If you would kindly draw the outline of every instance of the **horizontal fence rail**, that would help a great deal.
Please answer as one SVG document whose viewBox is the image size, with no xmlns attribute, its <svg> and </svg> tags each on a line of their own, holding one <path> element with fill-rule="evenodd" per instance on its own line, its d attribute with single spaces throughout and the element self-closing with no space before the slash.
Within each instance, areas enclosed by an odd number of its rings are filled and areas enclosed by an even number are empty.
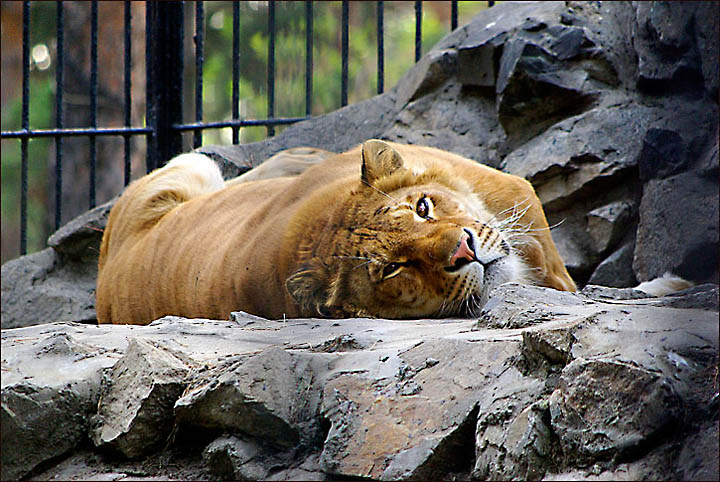
<svg viewBox="0 0 720 482">
<path fill-rule="evenodd" d="M 88 187 L 88 208 L 96 205 L 97 162 L 98 156 L 97 137 L 120 136 L 123 140 L 123 182 L 126 186 L 131 180 L 132 137 L 140 135 L 146 139 L 146 172 L 159 167 L 183 150 L 183 133 L 192 131 L 192 146 L 202 146 L 204 129 L 232 128 L 232 144 L 240 143 L 240 129 L 246 127 L 265 127 L 268 137 L 275 135 L 275 127 L 299 122 L 311 118 L 313 106 L 313 65 L 314 1 L 304 1 L 305 57 L 305 115 L 289 117 L 276 116 L 276 10 L 279 5 L 273 0 L 267 2 L 268 59 L 267 64 L 267 118 L 251 119 L 243 118 L 240 111 L 240 61 L 241 55 L 240 2 L 232 2 L 232 108 L 229 120 L 205 122 L 203 114 L 203 77 L 205 54 L 205 3 L 194 1 L 194 122 L 183 122 L 184 27 L 186 2 L 146 2 L 145 7 L 145 71 L 146 81 L 144 126 L 132 126 L 133 87 L 132 83 L 133 49 L 131 1 L 125 1 L 123 11 L 123 74 L 122 99 L 123 121 L 121 127 L 98 127 L 98 33 L 103 24 L 98 19 L 98 1 L 90 2 L 89 108 L 87 127 L 67 127 L 65 116 L 66 61 L 65 50 L 67 43 L 75 40 L 66 37 L 65 6 L 62 1 L 56 3 L 57 57 L 55 61 L 55 110 L 54 129 L 31 129 L 29 118 L 30 92 L 30 27 L 31 1 L 22 2 L 22 94 L 21 129 L 0 132 L 1 139 L 18 139 L 20 143 L 20 254 L 27 254 L 28 210 L 28 142 L 35 138 L 53 138 L 55 145 L 53 228 L 59 228 L 63 212 L 62 196 L 65 154 L 64 138 L 83 137 L 88 139 L 89 174 Z M 341 69 L 339 106 L 348 105 L 349 73 L 350 1 L 342 0 L 341 5 L 340 38 Z M 377 94 L 384 93 L 385 86 L 385 2 L 379 0 L 375 3 L 377 38 Z M 414 2 L 415 24 L 415 62 L 422 57 L 422 30 L 423 2 L 418 0 Z M 450 1 L 450 30 L 458 27 L 458 1 Z"/>
</svg>

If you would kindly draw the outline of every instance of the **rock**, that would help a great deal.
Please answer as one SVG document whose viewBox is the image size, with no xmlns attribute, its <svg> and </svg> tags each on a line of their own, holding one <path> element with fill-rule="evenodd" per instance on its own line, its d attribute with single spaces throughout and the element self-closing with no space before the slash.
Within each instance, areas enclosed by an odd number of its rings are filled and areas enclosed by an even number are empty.
<svg viewBox="0 0 720 482">
<path fill-rule="evenodd" d="M 169 316 L 148 326 L 54 324 L 2 331 L 3 383 L 3 475 L 19 477 L 84 440 L 87 420 L 99 409 L 108 424 L 113 395 L 122 395 L 143 413 L 149 403 L 135 401 L 138 386 L 159 388 L 164 375 L 191 369 L 192 384 L 175 405 L 178 432 L 184 443 L 207 444 L 205 436 L 197 436 L 198 426 L 215 431 L 215 442 L 204 452 L 207 465 L 219 477 L 315 478 L 360 476 L 383 479 L 457 477 L 543 477 L 588 464 L 614 472 L 611 453 L 639 461 L 650 445 L 677 446 L 687 435 L 662 429 L 673 421 L 689 427 L 706 417 L 716 390 L 711 373 L 715 369 L 718 337 L 717 312 L 664 307 L 667 298 L 595 300 L 588 296 L 517 284 L 498 286 L 479 326 L 476 320 L 304 320 L 272 321 L 235 315 L 234 321 L 188 320 Z M 32 412 L 19 410 L 21 394 L 40 395 L 30 387 L 44 387 L 44 400 L 62 404 L 55 412 L 47 408 L 55 426 L 77 429 L 76 436 L 63 432 L 63 446 L 42 431 L 51 423 Z M 717 293 L 717 288 L 699 287 L 671 298 L 689 305 L 703 293 Z M 665 478 L 681 468 L 668 461 L 666 467 L 651 463 Z M 85 386 L 83 403 L 61 396 Z M 109 383 L 98 406 L 103 374 L 107 370 Z M 587 427 L 572 415 L 583 407 Z M 75 459 L 76 470 L 87 475 L 84 461 Z M 37 454 L 33 462 L 16 454 Z M 486 328 L 491 323 L 512 328 Z M 652 409 L 638 410 L 644 402 Z"/>
<path fill-rule="evenodd" d="M 617 99 L 619 103 L 598 107 L 585 113 L 558 123 L 546 132 L 514 151 L 505 158 L 502 165 L 503 170 L 525 178 L 532 183 L 544 205 L 550 205 L 551 210 L 561 201 L 566 200 L 586 185 L 600 176 L 609 177 L 622 170 L 630 167 L 637 156 L 637 147 L 630 141 L 644 120 L 655 115 L 650 109 Z"/>
<path fill-rule="evenodd" d="M 398 95 L 395 105 L 395 109 L 399 111 L 411 101 L 438 87 L 448 79 L 454 75 L 457 69 L 457 51 L 453 49 L 445 50 L 433 50 L 426 55 L 411 68 L 400 80 L 396 88 Z"/>
<path fill-rule="evenodd" d="M 455 48 L 459 50 L 468 49 L 485 45 L 488 41 L 501 37 L 508 37 L 518 31 L 524 29 L 528 25 L 528 19 L 532 19 L 531 23 L 537 25 L 543 23 L 547 25 L 556 23 L 564 9 L 564 6 L 552 2 L 532 3 L 515 2 L 496 5 L 496 10 L 485 10 L 477 14 L 470 23 L 459 28 L 440 41 L 434 48 L 440 49 Z"/>
<path fill-rule="evenodd" d="M 418 99 L 409 103 L 397 116 L 393 125 L 383 133 L 382 138 L 408 144 L 421 144 L 452 151 L 483 163 L 494 166 L 498 166 L 505 137 L 504 132 L 497 122 L 494 100 L 475 90 L 463 88 L 459 83 L 448 81 L 445 85 Z"/>
<path fill-rule="evenodd" d="M 689 161 L 686 154 L 687 147 L 678 132 L 668 130 L 651 128 L 646 133 L 638 160 L 639 176 L 642 181 L 665 178 L 687 169 Z"/>
<path fill-rule="evenodd" d="M 519 141 L 529 139 L 551 125 L 574 114 L 578 114 L 594 101 L 595 97 L 592 93 L 586 92 L 583 87 L 588 80 L 588 72 L 564 69 L 552 59 L 558 55 L 545 50 L 541 47 L 522 38 L 515 38 L 507 41 L 503 50 L 496 85 L 498 120 L 508 134 Z M 568 56 L 573 54 L 565 52 Z"/>
<path fill-rule="evenodd" d="M 149 455 L 140 461 L 134 460 L 122 460 L 84 448 L 77 450 L 70 456 L 49 467 L 45 471 L 33 473 L 33 478 L 37 480 L 107 480 L 139 479 L 147 481 L 182 480 L 196 481 L 203 480 L 211 480 L 213 476 L 205 466 L 201 457 L 195 448 L 172 447 L 162 452 Z"/>
<path fill-rule="evenodd" d="M 635 23 L 635 9 L 631 4 L 623 3 L 605 2 L 593 3 L 578 1 L 568 1 L 566 5 L 566 10 L 561 17 L 561 23 L 565 25 L 572 25 L 584 27 L 588 36 L 602 49 L 603 58 L 607 60 L 609 65 L 603 67 L 600 63 L 596 63 L 598 74 L 604 73 L 607 78 L 605 82 L 609 85 L 613 85 L 613 81 L 620 84 L 624 88 L 630 90 L 636 88 L 637 74 L 637 55 L 632 44 L 632 27 Z M 602 80 L 602 75 L 597 77 Z"/>
<path fill-rule="evenodd" d="M 526 3 L 511 2 L 495 5 L 443 39 L 407 73 L 395 88 L 371 99 L 288 127 L 281 134 L 265 141 L 239 146 L 203 146 L 197 150 L 215 158 L 227 179 L 249 170 L 283 149 L 307 145 L 340 152 L 372 137 L 442 148 L 524 177 L 533 183 L 552 223 L 569 220 L 553 233 L 570 270 L 581 286 L 617 246 L 586 233 L 587 223 L 605 223 L 598 217 L 584 218 L 594 210 L 613 202 L 628 201 L 633 205 L 645 179 L 668 178 L 691 171 L 716 182 L 718 173 L 717 137 L 717 43 L 718 25 L 717 4 L 665 2 L 638 4 L 606 2 Z M 31 261 L 3 271 L 2 327 L 19 326 L 46 319 L 94 322 L 95 247 L 108 206 L 103 206 L 64 227 L 49 240 L 59 257 Z M 656 251 L 657 243 L 638 248 L 647 251 L 643 256 L 662 266 L 680 264 L 668 258 L 673 251 Z M 613 189 L 625 189 L 631 196 L 608 196 Z M 40 263 L 42 276 L 24 277 Z M 626 225 L 629 230 L 639 219 L 634 210 Z M 701 280 L 718 281 L 717 271 Z M 625 271 L 622 284 L 630 284 L 630 278 Z"/>
<path fill-rule="evenodd" d="M 572 331 L 574 341 L 570 350 L 570 359 L 588 362 L 605 361 L 622 365 L 621 367 L 610 366 L 598 368 L 619 377 L 629 376 L 629 371 L 622 375 L 623 366 L 641 370 L 635 375 L 652 383 L 646 387 L 665 391 L 661 386 L 668 385 L 672 395 L 666 394 L 668 404 L 675 395 L 681 399 L 684 409 L 678 413 L 686 425 L 694 417 L 704 417 L 705 409 L 717 390 L 710 375 L 713 369 L 708 366 L 716 358 L 715 351 L 716 341 L 712 338 L 717 332 L 717 312 L 694 309 L 660 308 L 652 305 L 663 299 L 627 300 L 623 306 L 616 303 L 608 304 L 580 323 Z M 646 413 L 643 417 L 660 415 Z M 635 392 L 634 397 L 640 397 L 640 392 Z M 586 369 L 578 367 L 579 372 Z"/>
<path fill-rule="evenodd" d="M 121 359 L 127 348 L 129 338 L 137 338 L 136 334 L 145 333 L 143 339 L 174 352 L 185 351 L 194 364 L 202 366 L 224 353 L 235 354 L 243 350 L 256 350 L 269 344 L 238 339 L 222 327 L 227 327 L 230 323 L 205 320 L 184 321 L 178 318 L 169 317 L 146 327 L 119 325 L 90 326 L 74 323 L 55 323 L 2 331 L 2 444 L 2 479 L 16 479 L 24 476 L 41 464 L 64 454 L 86 439 L 88 432 L 88 419 L 97 412 L 103 374 Z M 192 350 L 187 352 L 187 339 L 192 340 Z M 302 340 L 311 339 L 306 334 Z"/>
<path fill-rule="evenodd" d="M 620 247 L 601 262 L 594 270 L 588 281 L 589 284 L 620 288 L 637 285 L 637 280 L 632 270 L 632 263 L 635 243 L 633 239 Z"/>
<path fill-rule="evenodd" d="M 714 420 L 708 422 L 703 425 L 697 433 L 689 437 L 682 448 L 679 455 L 678 465 L 680 469 L 677 474 L 677 478 L 683 480 L 692 481 L 713 480 L 720 471 L 718 466 L 719 464 L 717 455 L 718 451 L 718 444 L 719 436 L 717 414 L 715 410 Z"/>
<path fill-rule="evenodd" d="M 84 342 L 77 334 L 83 329 L 83 325 L 57 323 L 53 325 L 2 331 L 2 441 L 2 480 L 8 480 L 22 478 L 42 463 L 67 453 L 84 440 L 88 429 L 87 419 L 96 410 L 102 371 L 114 364 L 118 355 Z"/>
<path fill-rule="evenodd" d="M 97 274 L 97 258 L 103 233 L 114 199 L 79 216 L 60 228 L 48 240 L 49 249 L 10 261 L 2 265 L 2 328 L 15 328 L 44 323 L 49 320 L 91 323 L 96 323 L 95 300 L 95 289 Z"/>
<path fill-rule="evenodd" d="M 551 298 L 547 296 L 548 292 L 544 288 L 516 283 L 507 283 L 494 289 L 482 311 L 481 317 L 478 321 L 478 325 L 483 327 L 508 329 L 523 328 L 552 320 L 554 316 L 553 308 L 559 304 L 566 306 L 582 306 L 587 304 L 586 300 L 574 293 L 568 292 L 555 292 Z"/>
<path fill-rule="evenodd" d="M 185 388 L 190 369 L 183 361 L 168 351 L 143 340 L 131 339 L 128 349 L 123 357 L 113 368 L 103 385 L 98 406 L 98 413 L 91 430 L 91 438 L 97 447 L 107 447 L 122 453 L 126 458 L 135 458 L 149 453 L 165 442 L 172 429 L 174 419 L 173 406 Z"/>
<path fill-rule="evenodd" d="M 668 271 L 687 279 L 696 281 L 717 280 L 718 266 L 718 198 L 719 194 L 717 180 L 706 179 L 692 172 L 688 172 L 660 180 L 651 180 L 645 186 L 640 208 L 640 217 L 634 254 L 633 268 L 638 280 L 645 281 L 656 278 Z M 654 253 L 672 253 L 672 256 L 658 256 Z"/>
<path fill-rule="evenodd" d="M 45 323 L 49 320 L 63 321 L 94 322 L 96 318 L 94 293 L 97 267 L 95 263 L 84 263 L 64 262 L 61 256 L 50 247 L 42 251 L 10 261 L 2 265 L 2 328 L 15 328 Z"/>
<path fill-rule="evenodd" d="M 656 2 L 652 4 L 640 3 L 636 5 L 636 23 L 634 27 L 634 44 L 638 59 L 638 88 L 651 93 L 657 93 L 661 91 L 684 92 L 703 92 L 703 78 L 701 60 L 692 30 L 695 6 L 682 6 L 672 2 Z"/>
<path fill-rule="evenodd" d="M 62 394 L 46 388 L 26 385 L 21 387 L 9 387 L 2 392 L 3 403 L 2 414 L 3 435 L 2 476 L 3 480 L 13 480 L 24 476 L 43 462 L 65 454 L 81 442 L 87 429 L 86 414 L 90 413 L 93 407 L 91 394 L 81 390 Z"/>
<path fill-rule="evenodd" d="M 279 481 L 284 480 L 291 481 L 296 480 L 319 481 L 327 480 L 329 479 L 328 475 L 322 472 L 320 467 L 318 454 L 312 454 L 304 460 L 302 460 L 300 464 L 286 469 L 273 472 L 267 479 Z"/>
<path fill-rule="evenodd" d="M 2 265 L 2 328 L 15 328 L 45 323 L 49 320 L 91 323 L 96 323 L 95 300 L 95 287 L 97 275 L 97 258 L 103 231 L 114 199 L 79 216 L 60 228 L 48 240 L 48 249 L 10 261 Z"/>
<path fill-rule="evenodd" d="M 474 86 L 494 89 L 497 81 L 497 74 L 496 66 L 499 65 L 499 60 L 503 50 L 502 45 L 506 39 L 506 35 L 498 34 L 498 35 L 483 42 L 479 44 L 475 44 L 465 45 L 458 49 L 458 64 L 460 67 L 458 73 L 458 81 L 462 84 L 468 86 Z"/>
<path fill-rule="evenodd" d="M 659 306 L 677 308 L 699 309 L 713 311 L 720 311 L 720 303 L 718 298 L 719 294 L 718 285 L 710 283 L 707 283 L 667 295 L 663 298 L 659 298 L 656 302 L 652 303 L 653 306 Z"/>
<path fill-rule="evenodd" d="M 553 391 L 552 396 L 529 404 L 515 397 L 498 418 L 505 430 L 479 429 L 478 460 L 474 476 L 497 479 L 516 478 L 553 478 L 551 472 L 562 472 L 564 464 L 597 465 L 598 474 L 607 470 L 622 476 L 623 472 L 608 463 L 614 454 L 632 459 L 667 436 L 667 431 L 684 417 L 680 408 L 689 404 L 703 407 L 712 396 L 712 381 L 708 379 L 705 388 L 694 394 L 687 390 L 708 366 L 705 356 L 714 350 L 717 324 L 713 314 L 703 311 L 703 323 L 692 328 L 682 322 L 678 310 L 657 311 L 649 306 L 664 299 L 653 298 L 639 299 L 620 295 L 626 290 L 617 290 L 612 304 L 574 300 L 561 300 L 546 290 L 505 285 L 496 289 L 492 296 L 498 303 L 486 309 L 490 318 L 496 312 L 515 319 L 534 317 L 539 299 L 544 301 L 545 322 L 524 330 L 522 351 L 526 375 L 546 378 L 545 387 L 538 390 L 540 394 Z M 674 470 L 664 457 L 650 458 L 632 465 L 631 473 L 653 474 L 661 478 Z M 697 352 L 689 348 L 699 336 L 705 347 Z M 563 373 L 555 389 L 553 378 L 560 369 Z M 602 301 L 608 298 L 590 290 L 589 295 Z M 692 294 L 679 294 L 678 298 L 689 300 Z"/>
<path fill-rule="evenodd" d="M 449 45 L 457 46 L 459 59 L 458 66 L 458 80 L 464 85 L 491 88 L 494 92 L 498 77 L 498 70 L 503 52 L 503 46 L 508 39 L 521 31 L 537 32 L 542 30 L 549 24 L 556 22 L 562 10 L 562 6 L 546 3 L 542 5 L 534 4 L 496 5 L 500 8 L 493 12 L 488 11 L 482 12 L 476 16 L 473 22 L 459 29 L 438 44 L 437 49 Z M 463 38 L 454 45 L 452 41 L 458 38 Z"/>
<path fill-rule="evenodd" d="M 706 176 L 716 178 L 720 173 L 719 145 L 720 141 L 720 129 L 719 125 L 715 126 L 714 134 L 710 133 L 708 143 L 702 155 L 700 155 L 697 164 L 697 170 Z"/>
<path fill-rule="evenodd" d="M 346 477 L 367 477 L 384 480 L 437 478 L 446 473 L 470 469 L 473 463 L 472 440 L 477 414 L 476 404 L 492 391 L 486 380 L 499 376 L 510 356 L 517 353 L 517 343 L 499 340 L 495 343 L 477 343 L 467 340 L 427 339 L 406 350 L 385 355 L 379 364 L 398 368 L 393 376 L 377 376 L 377 369 L 357 361 L 349 365 L 357 368 L 355 372 L 341 375 L 325 384 L 322 413 L 331 423 L 320 461 L 324 471 Z M 364 359 L 363 353 L 353 354 L 351 358 Z M 481 369 L 479 360 L 486 360 Z"/>
<path fill-rule="evenodd" d="M 653 297 L 643 291 L 632 288 L 615 288 L 588 284 L 582 289 L 581 294 L 595 300 L 601 301 L 604 300 L 625 300 L 650 298 Z"/>
<path fill-rule="evenodd" d="M 632 205 L 625 201 L 618 201 L 590 211 L 587 215 L 587 220 L 588 232 L 592 240 L 595 252 L 602 253 L 615 246 L 624 234 L 632 216 Z"/>
<path fill-rule="evenodd" d="M 545 362 L 550 365 L 563 367 L 567 363 L 570 358 L 570 349 L 574 340 L 566 327 L 554 329 L 549 329 L 541 331 L 524 331 L 522 335 L 523 337 L 523 356 L 525 360 L 533 370 L 540 368 Z"/>
<path fill-rule="evenodd" d="M 661 435 L 663 431 L 669 430 L 679 417 L 680 401 L 667 380 L 655 373 L 628 365 L 608 360 L 592 360 L 576 359 L 563 370 L 559 385 L 550 398 L 549 403 L 552 428 L 560 438 L 563 452 L 579 464 L 624 456 L 644 444 L 651 443 L 653 438 Z"/>
<path fill-rule="evenodd" d="M 60 228 L 48 238 L 47 244 L 57 252 L 72 258 L 93 260 L 97 258 L 100 248 L 102 237 L 110 211 L 117 199 L 116 197 L 110 201 L 91 210 L 75 218 Z"/>
<path fill-rule="evenodd" d="M 545 207 L 551 211 L 566 207 L 575 201 L 595 195 L 599 196 L 613 180 L 628 179 L 628 170 L 636 166 L 642 150 L 636 139 L 650 127 L 677 131 L 687 138 L 693 138 L 689 126 L 702 125 L 704 129 L 714 129 L 713 116 L 717 116 L 715 108 L 702 103 L 671 101 L 662 109 L 632 101 L 626 97 L 614 93 L 608 95 L 594 108 L 584 113 L 560 122 L 508 155 L 501 165 L 503 170 L 526 178 L 532 183 Z M 665 108 L 675 110 L 672 118 L 667 118 Z"/>
<path fill-rule="evenodd" d="M 630 102 L 629 99 L 616 98 L 612 103 L 601 105 L 585 113 L 558 123 L 546 132 L 514 151 L 504 159 L 502 166 L 503 170 L 526 178 L 532 183 L 544 205 L 553 210 L 561 207 L 588 190 L 590 184 L 622 174 L 624 170 L 634 167 L 639 153 L 639 148 L 634 140 L 645 125 L 656 123 L 664 114 L 660 111 Z"/>
<path fill-rule="evenodd" d="M 183 396 L 175 403 L 175 412 L 179 424 L 256 437 L 264 442 L 286 448 L 294 447 L 299 444 L 312 445 L 320 434 L 318 421 L 320 402 L 320 389 L 312 383 L 315 372 L 322 372 L 321 364 L 327 363 L 320 354 L 312 357 L 302 354 L 295 354 L 277 349 L 271 349 L 256 356 L 240 358 L 219 366 L 209 374 L 205 374 L 190 385 Z"/>
<path fill-rule="evenodd" d="M 580 480 L 593 481 L 603 481 L 614 480 L 623 481 L 646 480 L 660 480 L 670 477 L 674 472 L 673 465 L 671 461 L 675 456 L 675 451 L 665 445 L 657 449 L 653 450 L 641 459 L 615 465 L 604 463 L 597 463 L 581 469 L 565 471 L 557 474 L 548 474 L 543 480 L 552 481 Z"/>
<path fill-rule="evenodd" d="M 551 466 L 552 445 L 551 433 L 543 418 L 546 418 L 547 402 L 535 402 L 541 395 L 542 383 L 530 377 L 524 377 L 511 367 L 507 372 L 503 374 L 491 394 L 492 398 L 481 406 L 476 433 L 477 456 L 472 477 L 488 480 L 520 478 L 529 479 L 540 479 Z"/>
<path fill-rule="evenodd" d="M 213 473 L 220 477 L 238 480 L 266 480 L 272 467 L 276 462 L 264 454 L 263 449 L 256 444 L 234 436 L 222 436 L 207 446 L 203 452 L 203 457 L 207 465 L 212 468 Z"/>
<path fill-rule="evenodd" d="M 720 47 L 717 41 L 720 31 L 720 18 L 717 4 L 704 2 L 696 5 L 695 18 L 694 26 L 698 50 L 700 54 L 702 65 L 702 72 L 705 90 L 709 99 L 718 99 L 718 78 L 719 74 L 717 66 L 717 59 L 720 58 Z"/>
<path fill-rule="evenodd" d="M 592 239 L 587 233 L 587 216 L 580 217 L 575 213 L 571 213 L 567 218 L 563 215 L 568 213 L 563 210 L 562 214 L 552 214 L 548 220 L 552 228 L 551 233 L 552 237 L 569 273 L 578 286 L 582 286 L 597 262 L 599 255 L 590 247 Z"/>
</svg>

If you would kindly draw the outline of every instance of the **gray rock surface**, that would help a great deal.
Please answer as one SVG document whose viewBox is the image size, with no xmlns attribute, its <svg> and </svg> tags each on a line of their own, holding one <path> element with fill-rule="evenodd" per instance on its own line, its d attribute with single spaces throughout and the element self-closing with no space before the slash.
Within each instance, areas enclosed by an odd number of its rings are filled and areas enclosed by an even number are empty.
<svg viewBox="0 0 720 482">
<path fill-rule="evenodd" d="M 267 479 L 271 467 L 278 463 L 270 457 L 265 457 L 265 451 L 256 443 L 233 436 L 221 436 L 208 445 L 203 452 L 204 459 L 215 475 L 236 480 L 262 480 Z"/>
<path fill-rule="evenodd" d="M 630 203 L 623 201 L 617 201 L 593 210 L 588 213 L 587 220 L 588 232 L 593 244 L 593 250 L 597 253 L 603 253 L 616 246 L 618 241 L 621 239 L 627 228 L 632 216 L 633 207 Z"/>
<path fill-rule="evenodd" d="M 592 360 L 576 359 L 563 369 L 558 386 L 550 397 L 549 406 L 552 427 L 561 440 L 563 453 L 573 458 L 575 462 L 581 465 L 624 456 L 629 452 L 638 450 L 641 446 L 650 444 L 664 431 L 669 430 L 679 420 L 680 400 L 672 389 L 668 379 L 660 374 L 612 360 Z"/>
<path fill-rule="evenodd" d="M 110 448 L 119 452 L 129 458 L 136 458 L 151 452 L 166 441 L 172 429 L 174 416 L 173 408 L 175 403 L 187 386 L 190 369 L 181 358 L 164 349 L 156 347 L 152 343 L 137 339 L 131 339 L 125 355 L 115 365 L 104 381 L 99 398 L 97 415 L 94 419 L 90 435 L 95 446 Z"/>
<path fill-rule="evenodd" d="M 97 274 L 97 258 L 102 237 L 109 213 L 114 201 L 110 201 L 76 218 L 62 227 L 48 239 L 49 248 L 2 264 L 2 283 L 1 328 L 12 328 L 44 323 L 48 320 L 96 323 L 95 300 L 95 289 Z"/>
<path fill-rule="evenodd" d="M 54 248 L 56 252 L 63 254 L 70 258 L 82 260 L 86 259 L 91 260 L 96 258 L 99 252 L 103 232 L 105 228 L 110 211 L 117 197 L 77 217 L 61 227 L 48 238 L 48 246 Z"/>
<path fill-rule="evenodd" d="M 287 449 L 301 444 L 312 444 L 319 435 L 320 388 L 312 383 L 313 378 L 324 370 L 323 365 L 329 362 L 321 356 L 308 356 L 277 349 L 269 349 L 258 355 L 232 358 L 198 377 L 175 403 L 175 414 L 180 424 L 254 436 L 268 444 L 273 444 Z"/>
<path fill-rule="evenodd" d="M 672 2 L 658 2 L 653 4 L 638 3 L 636 7 L 636 18 L 634 43 L 638 57 L 638 87 L 649 92 L 671 89 L 678 92 L 695 91 L 702 88 L 703 78 L 702 61 L 699 50 L 699 46 L 692 31 L 696 10 L 695 6 L 681 6 Z"/>
<path fill-rule="evenodd" d="M 633 269 L 639 281 L 646 281 L 661 275 L 668 270 L 688 279 L 717 281 L 718 258 L 720 189 L 717 179 L 703 177 L 694 172 L 687 172 L 661 180 L 654 179 L 645 184 L 640 210 L 640 217 L 634 254 Z M 670 255 L 660 258 L 650 253 L 666 253 Z"/>
<path fill-rule="evenodd" d="M 64 454 L 72 449 L 86 438 L 88 427 L 87 417 L 96 409 L 103 369 L 113 366 L 119 356 L 117 345 L 104 344 L 100 347 L 86 341 L 95 334 L 89 331 L 89 336 L 78 336 L 86 327 L 78 324 L 56 323 L 52 325 L 41 325 L 36 330 L 42 336 L 30 335 L 24 338 L 23 329 L 2 331 L 2 433 L 2 480 L 16 479 L 26 474 L 41 463 Z"/>
<path fill-rule="evenodd" d="M 605 286 L 610 287 L 623 287 L 634 286 L 638 284 L 632 268 L 635 241 L 632 239 L 625 243 L 606 258 L 595 268 L 588 281 L 588 284 Z"/>
<path fill-rule="evenodd" d="M 261 478 L 369 477 L 375 479 L 440 478 L 450 474 L 488 478 L 540 478 L 597 465 L 599 472 L 611 474 L 623 463 L 646 461 L 640 476 L 709 473 L 718 448 L 708 438 L 708 416 L 717 420 L 717 386 L 713 377 L 718 355 L 718 311 L 663 306 L 668 298 L 628 299 L 623 289 L 602 298 L 510 283 L 497 288 L 480 320 L 302 320 L 272 321 L 236 315 L 233 321 L 191 320 L 167 317 L 147 326 L 95 326 L 60 323 L 8 330 L 2 332 L 3 478 L 15 478 L 93 438 L 129 457 L 148 452 L 152 456 L 136 463 L 147 463 L 168 444 L 178 450 L 168 431 L 203 454 L 205 476 Z M 644 455 L 664 447 L 670 450 L 697 438 L 709 449 L 680 466 L 677 457 L 665 466 L 648 462 Z M 71 458 L 44 474 L 88 473 L 82 458 Z M 673 297 L 695 307 L 700 293 L 718 293 L 710 284 Z M 110 471 L 114 455 L 98 452 L 97 471 Z M 43 403 L 48 419 L 37 420 L 38 403 Z M 184 391 L 167 389 L 166 381 L 187 386 Z M 95 419 L 89 432 L 87 419 Z"/>
</svg>

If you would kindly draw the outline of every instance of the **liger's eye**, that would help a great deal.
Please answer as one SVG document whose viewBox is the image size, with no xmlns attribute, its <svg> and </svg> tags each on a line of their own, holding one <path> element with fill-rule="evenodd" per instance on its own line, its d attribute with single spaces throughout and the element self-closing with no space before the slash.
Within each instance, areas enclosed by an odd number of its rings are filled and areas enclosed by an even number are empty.
<svg viewBox="0 0 720 482">
<path fill-rule="evenodd" d="M 426 197 L 422 197 L 417 203 L 416 208 L 416 212 L 420 217 L 424 218 L 428 218 L 430 214 L 430 205 L 428 200 Z"/>
<path fill-rule="evenodd" d="M 382 273 L 383 279 L 385 279 L 393 276 L 398 273 L 400 269 L 403 265 L 402 263 L 392 262 L 394 263 L 388 263 L 384 268 Z"/>
</svg>

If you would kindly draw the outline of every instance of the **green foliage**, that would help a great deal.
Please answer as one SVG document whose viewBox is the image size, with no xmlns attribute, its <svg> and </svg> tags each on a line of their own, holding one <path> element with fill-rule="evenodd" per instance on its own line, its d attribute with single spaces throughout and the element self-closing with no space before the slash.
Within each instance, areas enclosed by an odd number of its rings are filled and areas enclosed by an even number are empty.
<svg viewBox="0 0 720 482">
<path fill-rule="evenodd" d="M 48 235 L 50 214 L 47 205 L 50 192 L 49 186 L 47 157 L 52 140 L 45 138 L 28 140 L 28 216 L 27 248 L 29 253 L 43 249 Z M 2 204 L 2 225 L 4 230 L 11 226 L 20 226 L 21 158 L 21 141 L 4 140 L 0 173 L 2 180 L 1 200 Z M 29 114 L 30 125 L 39 128 L 46 128 L 50 126 L 53 118 L 54 92 L 54 83 L 48 77 L 31 81 L 31 91 L 34 97 Z M 6 111 L 2 112 L 2 122 L 3 130 L 17 130 L 21 128 L 22 103 L 20 98 L 13 100 Z"/>
<path fill-rule="evenodd" d="M 276 2 L 275 77 L 275 117 L 305 116 L 305 41 L 305 1 Z M 267 101 L 268 43 L 267 2 L 242 2 L 240 8 L 241 50 L 240 59 L 240 116 L 247 119 L 265 118 L 268 110 Z M 313 64 L 312 115 L 318 115 L 340 108 L 341 84 L 341 1 L 313 2 Z M 231 118 L 232 68 L 232 5 L 228 2 L 206 2 L 207 44 L 214 46 L 207 50 L 203 80 L 205 120 L 222 120 Z M 377 93 L 377 2 L 351 2 L 349 25 L 349 61 L 348 100 L 350 104 L 370 98 Z M 385 90 L 391 89 L 414 62 L 415 23 L 414 2 L 384 2 L 384 52 Z M 435 9 L 424 4 L 422 26 L 424 53 L 449 32 L 449 2 L 447 2 L 448 17 L 443 21 Z M 487 2 L 459 2 L 459 25 L 487 6 Z M 204 143 L 231 143 L 231 129 L 204 132 Z M 241 128 L 241 144 L 265 139 L 266 128 Z"/>
</svg>

